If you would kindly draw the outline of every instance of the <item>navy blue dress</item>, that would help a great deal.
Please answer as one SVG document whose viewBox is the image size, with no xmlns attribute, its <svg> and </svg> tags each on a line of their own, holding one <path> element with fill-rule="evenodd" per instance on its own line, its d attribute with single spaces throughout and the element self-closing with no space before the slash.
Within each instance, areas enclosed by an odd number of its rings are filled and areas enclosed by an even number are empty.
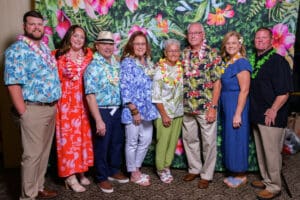
<svg viewBox="0 0 300 200">
<path fill-rule="evenodd" d="M 237 74 L 242 71 L 246 70 L 250 72 L 252 71 L 251 65 L 248 60 L 244 58 L 240 58 L 226 68 L 224 73 L 221 78 L 222 86 L 220 102 L 221 104 L 222 135 L 222 144 L 224 164 L 227 169 L 232 172 L 243 172 L 247 171 L 248 167 L 249 141 L 250 123 L 249 116 L 249 99 L 248 97 L 243 111 L 241 116 L 242 120 L 242 125 L 238 128 L 233 128 L 233 117 L 235 113 L 238 101 L 238 96 L 240 91 L 239 82 L 238 84 Z"/>
</svg>

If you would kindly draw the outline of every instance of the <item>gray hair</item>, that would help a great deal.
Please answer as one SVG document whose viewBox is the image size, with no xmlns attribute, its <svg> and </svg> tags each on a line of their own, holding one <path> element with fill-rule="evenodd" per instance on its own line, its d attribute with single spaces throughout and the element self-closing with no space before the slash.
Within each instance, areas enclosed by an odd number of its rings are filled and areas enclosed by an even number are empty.
<svg viewBox="0 0 300 200">
<path fill-rule="evenodd" d="M 181 45 L 180 42 L 176 39 L 168 39 L 164 41 L 164 49 L 167 49 L 167 47 L 173 44 L 177 45 L 179 48 L 179 50 Z"/>
<path fill-rule="evenodd" d="M 200 25 L 200 26 L 204 32 L 204 28 L 202 24 L 198 22 L 193 22 L 189 24 L 188 24 L 187 28 L 187 32 L 191 26 L 192 25 L 196 25 L 194 24 Z"/>
</svg>

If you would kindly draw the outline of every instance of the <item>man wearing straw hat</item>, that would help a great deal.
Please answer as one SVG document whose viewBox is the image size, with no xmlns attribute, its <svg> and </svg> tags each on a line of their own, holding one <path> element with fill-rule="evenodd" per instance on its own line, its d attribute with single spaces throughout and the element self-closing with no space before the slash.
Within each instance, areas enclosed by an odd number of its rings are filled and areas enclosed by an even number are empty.
<svg viewBox="0 0 300 200">
<path fill-rule="evenodd" d="M 93 134 L 94 132 L 94 152 L 95 156 L 96 178 L 97 179 L 99 188 L 106 193 L 110 193 L 114 191 L 110 181 L 116 181 L 120 183 L 126 183 L 130 180 L 120 172 L 121 158 L 122 157 L 121 152 L 124 140 L 124 132 L 121 123 L 121 111 L 120 107 L 121 103 L 119 84 L 119 63 L 113 55 L 114 47 L 114 43 L 113 34 L 108 31 L 101 31 L 98 36 L 95 42 L 95 47 L 97 51 L 94 55 L 93 60 L 87 68 L 84 75 L 85 92 L 89 108 L 95 124 Z"/>
</svg>

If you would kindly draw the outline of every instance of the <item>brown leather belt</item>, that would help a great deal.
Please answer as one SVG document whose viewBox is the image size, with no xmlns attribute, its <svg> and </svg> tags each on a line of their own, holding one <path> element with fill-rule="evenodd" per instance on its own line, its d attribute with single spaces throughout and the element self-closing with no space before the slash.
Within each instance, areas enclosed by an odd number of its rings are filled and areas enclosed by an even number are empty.
<svg viewBox="0 0 300 200">
<path fill-rule="evenodd" d="M 26 105 L 31 105 L 44 106 L 48 106 L 52 107 L 52 106 L 56 105 L 57 101 L 52 102 L 48 103 L 40 102 L 26 101 L 25 102 Z"/>
</svg>

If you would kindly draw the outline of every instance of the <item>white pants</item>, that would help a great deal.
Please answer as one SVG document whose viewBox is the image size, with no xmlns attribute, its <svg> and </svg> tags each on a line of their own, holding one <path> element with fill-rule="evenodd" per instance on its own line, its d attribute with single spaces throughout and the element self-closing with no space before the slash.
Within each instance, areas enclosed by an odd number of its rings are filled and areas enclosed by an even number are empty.
<svg viewBox="0 0 300 200">
<path fill-rule="evenodd" d="M 140 168 L 142 164 L 152 140 L 153 126 L 152 121 L 143 121 L 137 126 L 133 124 L 128 124 L 125 126 L 126 142 L 125 147 L 125 151 L 127 170 L 128 172 L 132 172 L 137 170 L 137 168 Z"/>
</svg>

